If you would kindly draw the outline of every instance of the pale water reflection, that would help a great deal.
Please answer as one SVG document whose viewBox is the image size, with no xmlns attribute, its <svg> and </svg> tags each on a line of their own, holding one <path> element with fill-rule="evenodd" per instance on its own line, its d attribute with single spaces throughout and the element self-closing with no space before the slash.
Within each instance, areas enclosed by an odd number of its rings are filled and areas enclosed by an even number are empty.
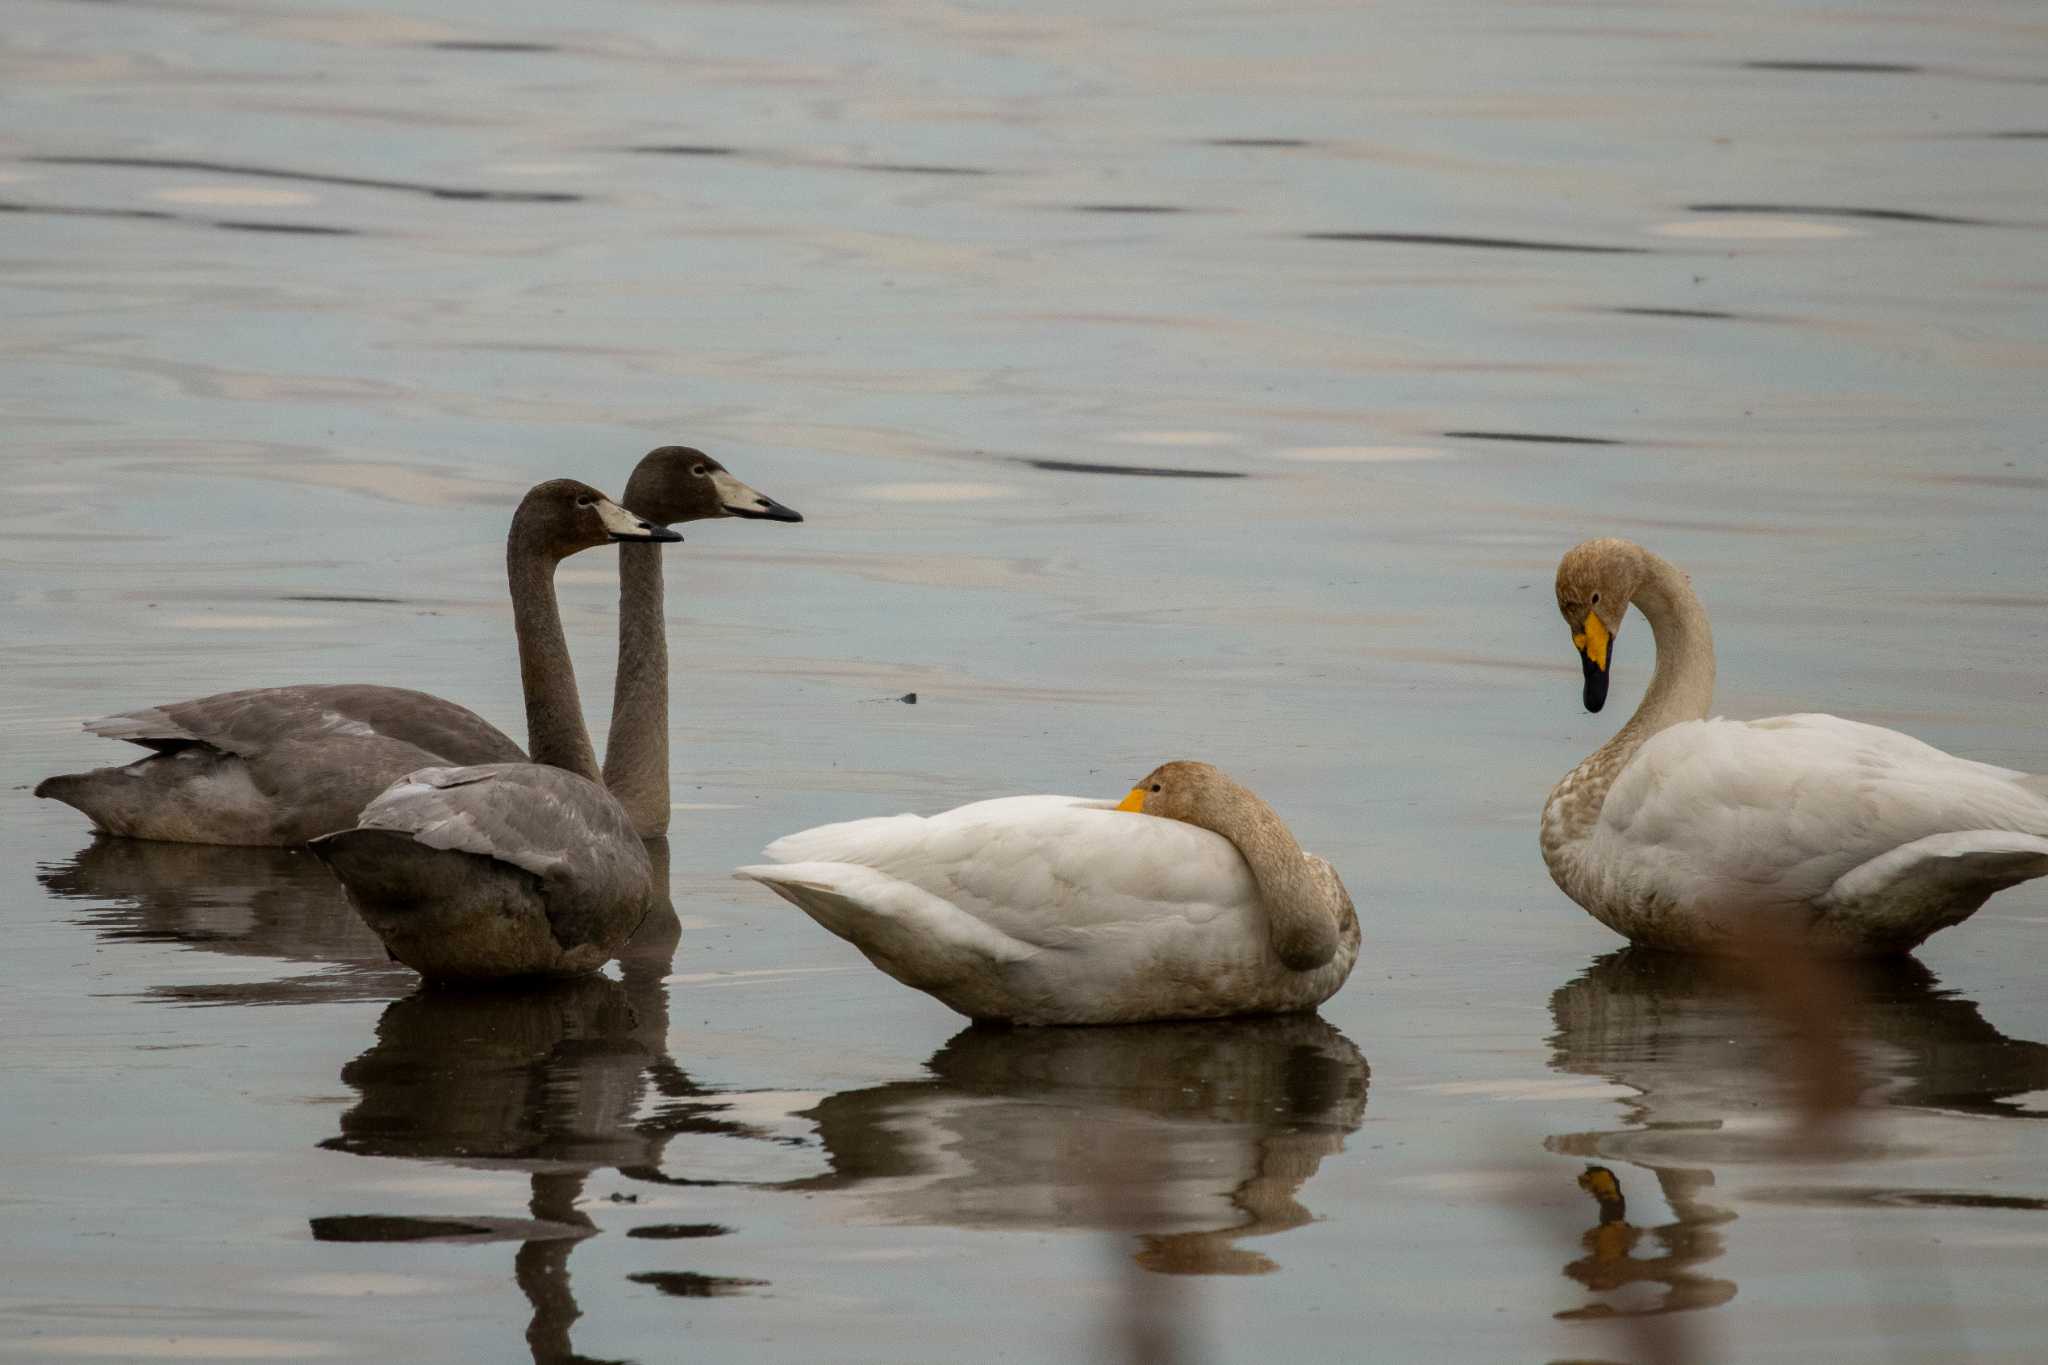
<svg viewBox="0 0 2048 1365">
<path fill-rule="evenodd" d="M 1845 968 L 1852 1011 L 1842 1024 L 1863 1071 L 1865 1113 L 1848 1133 L 1821 1150 L 1803 1138 L 1793 1123 L 1790 1073 L 1802 1042 L 1786 1019 L 1763 1012 L 1742 973 L 1719 963 L 1630 949 L 1607 955 L 1551 997 L 1553 1067 L 1628 1087 L 1625 1128 L 1557 1134 L 1546 1147 L 1590 1162 L 1579 1181 L 1598 1207 L 1597 1221 L 1563 1272 L 1593 1294 L 1587 1304 L 1558 1314 L 1562 1320 L 1595 1320 L 1720 1306 L 1737 1296 L 1739 1286 L 1716 1264 L 1745 1232 L 1749 1206 L 1955 1208 L 2048 1211 L 2048 1200 L 2003 1189 L 1956 1189 L 1950 1184 L 1956 1158 L 1990 1154 L 2005 1146 L 1995 1125 L 2048 1118 L 2048 1045 L 2005 1035 L 1918 961 L 1864 962 Z M 1943 1252 L 1931 1245 L 1917 1252 L 1924 1290 L 1947 1280 Z M 1630 1216 L 1631 1196 L 1637 1208 L 1661 1206 L 1653 1217 Z"/>
<path fill-rule="evenodd" d="M 1136 1262 L 1147 1270 L 1185 1274 L 1259 1274 L 1277 1269 L 1285 1257 L 1278 1244 L 1240 1245 L 1242 1239 L 1271 1236 L 1315 1221 L 1304 1187 L 1363 1121 L 1370 1073 L 1365 1059 L 1345 1035 L 1313 1014 L 1209 1023 L 1038 1029 L 967 1028 L 927 1062 L 930 1078 L 835 1094 L 799 1116 L 814 1121 L 831 1172 L 784 1188 L 849 1194 L 863 1218 L 991 1229 L 1102 1229 L 1134 1237 Z"/>
</svg>

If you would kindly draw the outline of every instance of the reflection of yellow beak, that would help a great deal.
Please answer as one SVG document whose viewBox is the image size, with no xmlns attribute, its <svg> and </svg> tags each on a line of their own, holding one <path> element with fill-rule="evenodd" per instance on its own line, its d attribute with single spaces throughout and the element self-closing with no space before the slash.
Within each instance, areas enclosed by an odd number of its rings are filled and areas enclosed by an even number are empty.
<svg viewBox="0 0 2048 1365">
<path fill-rule="evenodd" d="M 1144 787 L 1134 787 L 1116 808 L 1120 811 L 1142 813 L 1146 793 Z"/>
<path fill-rule="evenodd" d="M 1595 666 L 1603 670 L 1607 669 L 1611 635 L 1597 613 L 1588 611 L 1583 632 L 1573 636 L 1573 643 Z"/>
</svg>

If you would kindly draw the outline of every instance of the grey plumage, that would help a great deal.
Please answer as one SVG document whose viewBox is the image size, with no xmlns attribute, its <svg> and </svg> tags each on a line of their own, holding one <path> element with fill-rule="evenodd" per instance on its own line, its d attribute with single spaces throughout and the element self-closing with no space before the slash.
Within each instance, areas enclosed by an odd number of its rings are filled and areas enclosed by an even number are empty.
<svg viewBox="0 0 2048 1365">
<path fill-rule="evenodd" d="M 652 903 L 654 886 L 648 857 L 618 801 L 600 786 L 574 773 L 534 763 L 425 768 L 405 775 L 364 809 L 356 827 L 315 839 L 312 850 L 335 870 L 355 907 L 399 961 L 433 978 L 579 974 L 603 965 L 632 933 Z"/>
<path fill-rule="evenodd" d="M 466 707 L 411 689 L 363 684 L 328 684 L 246 689 L 171 703 L 85 722 L 87 732 L 155 751 L 132 764 L 55 776 L 38 785 L 34 794 L 72 804 L 107 833 L 173 841 L 235 845 L 295 845 L 351 824 L 365 805 L 399 775 L 425 765 L 524 761 L 525 754 L 515 742 Z"/>
</svg>

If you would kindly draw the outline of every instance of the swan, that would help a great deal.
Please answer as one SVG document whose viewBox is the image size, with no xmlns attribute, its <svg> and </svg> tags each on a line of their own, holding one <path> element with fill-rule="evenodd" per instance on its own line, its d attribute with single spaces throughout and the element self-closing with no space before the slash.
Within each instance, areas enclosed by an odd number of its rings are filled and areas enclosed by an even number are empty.
<svg viewBox="0 0 2048 1365">
<path fill-rule="evenodd" d="M 1581 543 L 1562 557 L 1555 596 L 1582 659 L 1585 707 L 1597 713 L 1605 702 L 1614 644 L 1631 603 L 1640 609 L 1655 639 L 1656 663 L 1647 692 L 1629 723 L 1556 785 L 1543 808 L 1540 837 L 1545 862 L 1558 887 L 1600 921 L 1638 944 L 1683 952 L 1733 948 L 1739 935 L 1759 929 L 1800 938 L 1819 951 L 1854 954 L 1900 953 L 1975 912 L 1994 892 L 2048 873 L 2048 779 L 1949 755 L 1902 733 L 1825 714 L 1798 714 L 1748 721 L 1707 718 L 1715 677 L 1712 633 L 1703 607 L 1682 571 L 1633 542 L 1609 538 Z"/>
<path fill-rule="evenodd" d="M 1351 900 L 1331 866 L 1304 852 L 1267 803 L 1211 765 L 1178 760 L 1156 768 L 1119 803 L 1056 795 L 1018 796 L 972 803 L 929 818 L 906 814 L 821 826 L 779 838 L 764 851 L 775 864 L 740 867 L 734 875 L 763 884 L 860 949 L 879 969 L 973 1019 L 1028 1024 L 1098 1024 L 1280 1012 L 1313 1008 L 1340 989 L 1356 960 L 1361 934 Z"/>
<path fill-rule="evenodd" d="M 424 766 L 524 762 L 528 756 L 514 741 L 468 708 L 416 690 L 362 683 L 256 688 L 212 695 L 89 721 L 83 728 L 100 737 L 130 741 L 155 752 L 134 763 L 47 778 L 34 794 L 73 805 L 105 833 L 188 843 L 291 846 L 354 824 L 365 805 L 399 775 Z M 665 653 L 658 544 L 622 545 L 618 694 L 607 779 L 618 784 L 636 828 L 644 835 L 662 833 L 668 822 Z M 722 516 L 800 522 L 800 515 L 733 477 L 719 462 L 692 447 L 664 446 L 641 458 L 627 487 L 647 505 L 635 511 L 658 526 Z"/>
<path fill-rule="evenodd" d="M 507 565 L 533 761 L 426 767 L 405 774 L 368 803 L 350 827 L 312 839 L 310 847 L 338 876 L 352 904 L 397 960 L 430 978 L 482 978 L 541 975 L 574 976 L 604 965 L 634 930 L 656 898 L 650 858 L 623 805 L 599 780 L 554 590 L 555 568 L 567 556 L 612 540 L 680 540 L 676 533 L 640 521 L 585 484 L 556 479 L 531 489 L 514 515 L 507 547 Z"/>
</svg>

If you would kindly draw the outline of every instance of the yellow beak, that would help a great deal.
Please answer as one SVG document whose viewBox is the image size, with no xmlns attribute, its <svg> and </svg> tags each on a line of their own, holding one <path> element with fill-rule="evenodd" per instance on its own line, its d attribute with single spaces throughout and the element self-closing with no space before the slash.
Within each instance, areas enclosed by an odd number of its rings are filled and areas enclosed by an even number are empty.
<svg viewBox="0 0 2048 1365">
<path fill-rule="evenodd" d="M 1146 792 L 1143 787 L 1134 787 L 1116 808 L 1120 811 L 1142 813 Z"/>
<path fill-rule="evenodd" d="M 1597 613 L 1588 611 L 1583 632 L 1573 636 L 1573 643 L 1595 666 L 1603 670 L 1607 669 L 1611 635 Z"/>
</svg>

